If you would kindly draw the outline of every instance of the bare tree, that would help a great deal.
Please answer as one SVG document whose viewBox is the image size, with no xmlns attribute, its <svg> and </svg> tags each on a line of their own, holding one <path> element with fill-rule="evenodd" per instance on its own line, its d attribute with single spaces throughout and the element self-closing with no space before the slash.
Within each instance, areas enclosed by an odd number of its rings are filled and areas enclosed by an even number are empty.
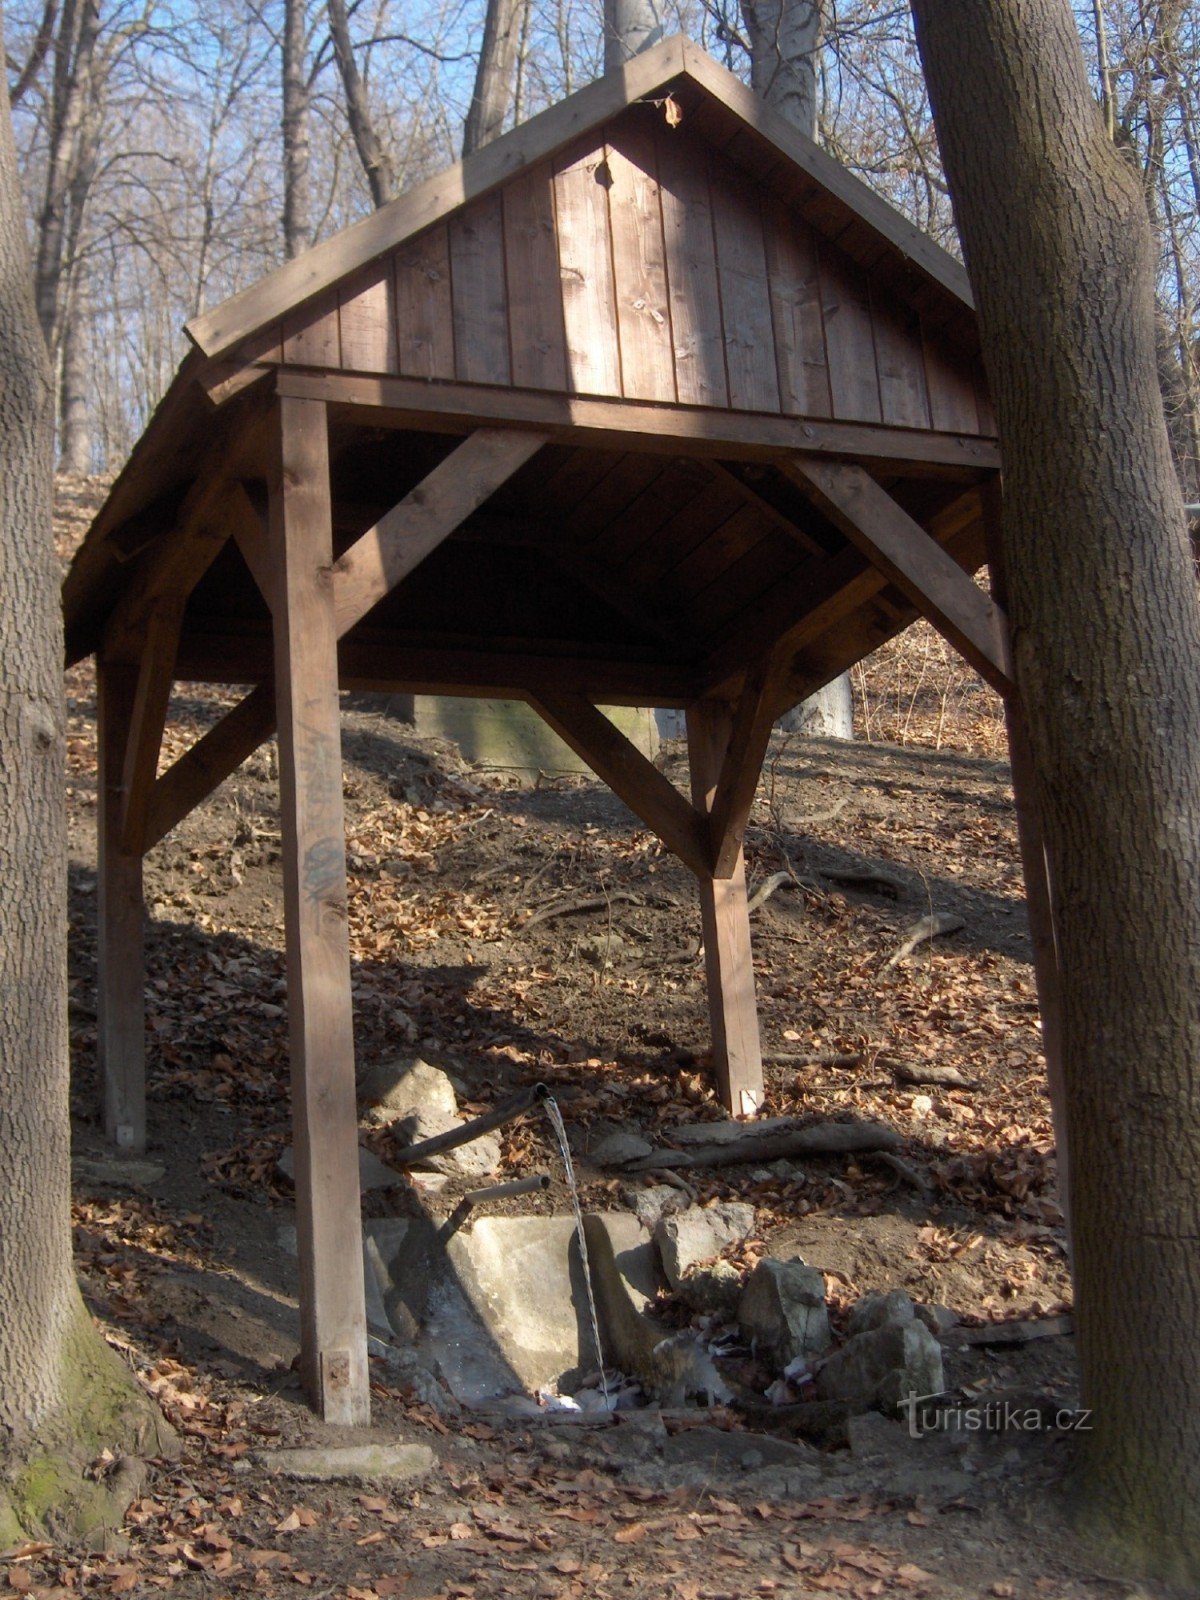
<svg viewBox="0 0 1200 1600">
<path fill-rule="evenodd" d="M 665 35 L 667 10 L 662 0 L 604 0 L 604 71 L 616 71 L 634 56 L 657 43 Z"/>
<path fill-rule="evenodd" d="M 918 34 L 966 258 L 972 277 L 1007 472 L 1001 543 L 1019 684 L 1037 776 L 1062 973 L 1062 1031 L 1078 1347 L 1091 1431 L 1080 1435 L 1076 1485 L 1081 1517 L 1095 1539 L 1136 1568 L 1195 1587 L 1200 1577 L 1200 1414 L 1195 1403 L 1194 1330 L 1200 1318 L 1197 1175 L 1200 1170 L 1200 1012 L 1200 606 L 1158 387 L 1154 299 L 1157 264 L 1142 189 L 1130 164 L 1111 144 L 1089 86 L 1068 0 L 913 0 Z"/>
</svg>

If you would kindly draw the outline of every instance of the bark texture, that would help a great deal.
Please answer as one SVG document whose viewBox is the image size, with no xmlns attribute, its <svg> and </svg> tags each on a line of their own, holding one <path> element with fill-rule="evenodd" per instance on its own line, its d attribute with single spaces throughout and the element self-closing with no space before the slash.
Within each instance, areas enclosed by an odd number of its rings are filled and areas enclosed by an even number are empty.
<svg viewBox="0 0 1200 1600">
<path fill-rule="evenodd" d="M 66 1000 L 66 905 L 63 788 L 62 638 L 58 574 L 51 535 L 52 393 L 45 346 L 39 328 L 7 104 L 0 105 L 0 1549 L 11 1543 L 14 1532 L 56 1520 L 69 1502 L 68 1524 L 103 1515 L 104 1486 L 86 1484 L 70 1464 L 72 1444 L 96 1454 L 96 1440 L 128 1445 L 127 1409 L 136 1429 L 149 1416 L 125 1374 L 92 1327 L 78 1294 L 71 1265 Z"/>
<path fill-rule="evenodd" d="M 483 37 L 471 104 L 465 122 L 462 152 L 464 157 L 500 136 L 513 97 L 517 59 L 528 7 L 528 0 L 488 0 Z"/>
<path fill-rule="evenodd" d="M 768 103 L 786 117 L 791 124 L 810 138 L 815 138 L 817 121 L 816 76 L 816 54 L 821 44 L 824 21 L 822 0 L 742 0 L 742 11 L 751 52 L 752 87 Z"/>
<path fill-rule="evenodd" d="M 618 70 L 634 56 L 658 43 L 665 35 L 665 9 L 661 0 L 604 0 L 604 69 L 606 73 Z"/>
<path fill-rule="evenodd" d="M 304 0 L 285 0 L 281 61 L 282 71 L 282 146 L 284 175 L 283 226 L 285 256 L 290 259 L 301 253 L 311 242 L 310 193 L 310 90 L 305 65 L 306 45 Z"/>
<path fill-rule="evenodd" d="M 913 0 L 918 36 L 969 271 L 974 284 L 1005 461 L 1003 545 L 1017 672 L 1037 778 L 1062 968 L 1062 1048 L 1072 1172 L 1072 1224 L 1079 1353 L 1093 1430 L 1079 1439 L 1078 1510 L 1091 1531 L 1137 1568 L 1194 1585 L 1200 1574 L 1200 1368 L 1193 1345 L 1200 1316 L 1200 610 L 1156 376 L 1152 244 L 1139 182 L 1109 140 L 1089 91 L 1069 0 Z"/>
</svg>

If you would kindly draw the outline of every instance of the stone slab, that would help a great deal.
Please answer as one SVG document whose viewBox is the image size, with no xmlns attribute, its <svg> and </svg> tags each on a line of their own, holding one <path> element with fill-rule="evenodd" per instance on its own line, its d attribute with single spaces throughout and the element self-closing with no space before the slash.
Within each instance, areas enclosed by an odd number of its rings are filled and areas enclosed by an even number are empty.
<svg viewBox="0 0 1200 1600">
<path fill-rule="evenodd" d="M 287 1449 L 261 1453 L 257 1459 L 268 1470 L 282 1476 L 307 1481 L 402 1482 L 426 1475 L 437 1465 L 437 1459 L 432 1450 L 425 1444 L 375 1445 Z"/>
<path fill-rule="evenodd" d="M 415 720 L 418 731 L 454 740 L 466 759 L 484 768 L 510 771 L 520 774 L 589 772 L 589 768 L 528 705 L 518 701 L 417 695 L 415 699 Z M 645 708 L 599 707 L 650 760 L 658 753 L 659 738 L 653 711 Z"/>
</svg>

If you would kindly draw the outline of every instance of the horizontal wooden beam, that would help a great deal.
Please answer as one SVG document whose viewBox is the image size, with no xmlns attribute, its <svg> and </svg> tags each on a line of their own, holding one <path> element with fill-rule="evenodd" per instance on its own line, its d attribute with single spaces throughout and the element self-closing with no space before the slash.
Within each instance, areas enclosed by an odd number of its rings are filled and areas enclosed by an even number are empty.
<svg viewBox="0 0 1200 1600">
<path fill-rule="evenodd" d="M 200 738 L 155 783 L 147 809 L 141 848 L 148 851 L 235 771 L 276 729 L 274 685 L 269 681 L 257 686 Z"/>
<path fill-rule="evenodd" d="M 528 696 L 529 703 L 549 725 L 656 835 L 698 876 L 711 877 L 712 863 L 707 821 L 609 719 L 586 698 L 556 690 L 542 690 Z"/>
<path fill-rule="evenodd" d="M 339 648 L 339 681 L 342 688 L 519 699 L 549 682 L 600 703 L 684 707 L 699 694 L 700 674 L 692 667 L 662 661 L 539 652 L 539 641 L 523 641 L 519 648 L 491 650 L 409 638 L 394 642 L 375 634 L 356 636 L 343 640 Z M 176 674 L 179 679 L 209 683 L 252 684 L 269 679 L 273 668 L 269 634 L 229 633 L 215 619 L 196 619 L 195 629 L 181 638 Z"/>
<path fill-rule="evenodd" d="M 850 456 L 868 463 L 877 462 L 895 475 L 973 480 L 1000 467 L 996 442 L 974 436 L 706 408 L 575 397 L 524 390 L 281 367 L 276 370 L 276 391 L 283 396 L 324 400 L 366 425 L 451 432 L 488 424 L 543 430 L 551 440 L 575 445 L 666 454 L 773 460 L 782 453 L 807 452 Z"/>
<path fill-rule="evenodd" d="M 1012 669 L 1007 620 L 1001 609 L 930 535 L 861 467 L 845 462 L 798 459 L 779 467 L 880 571 L 893 583 L 994 688 L 1005 695 L 1012 687 Z"/>
<path fill-rule="evenodd" d="M 544 445 L 546 437 L 536 432 L 485 428 L 475 431 L 333 564 L 336 629 L 339 639 L 347 633 Z"/>
</svg>

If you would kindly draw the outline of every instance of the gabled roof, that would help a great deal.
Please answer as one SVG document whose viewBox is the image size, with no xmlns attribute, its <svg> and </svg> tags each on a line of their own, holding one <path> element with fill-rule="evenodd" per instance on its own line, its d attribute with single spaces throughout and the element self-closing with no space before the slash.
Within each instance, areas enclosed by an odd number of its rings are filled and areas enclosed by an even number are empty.
<svg viewBox="0 0 1200 1600">
<path fill-rule="evenodd" d="M 684 36 L 674 36 L 543 112 L 349 228 L 329 238 L 186 325 L 188 336 L 208 358 L 221 357 L 274 321 L 518 173 L 600 127 L 634 103 L 674 97 L 688 124 L 701 124 L 706 137 L 786 203 L 793 204 L 826 236 L 853 258 L 877 272 L 889 266 L 896 294 L 970 342 L 973 304 L 966 272 L 950 255 L 845 168 L 792 127 L 737 78 Z"/>
</svg>

